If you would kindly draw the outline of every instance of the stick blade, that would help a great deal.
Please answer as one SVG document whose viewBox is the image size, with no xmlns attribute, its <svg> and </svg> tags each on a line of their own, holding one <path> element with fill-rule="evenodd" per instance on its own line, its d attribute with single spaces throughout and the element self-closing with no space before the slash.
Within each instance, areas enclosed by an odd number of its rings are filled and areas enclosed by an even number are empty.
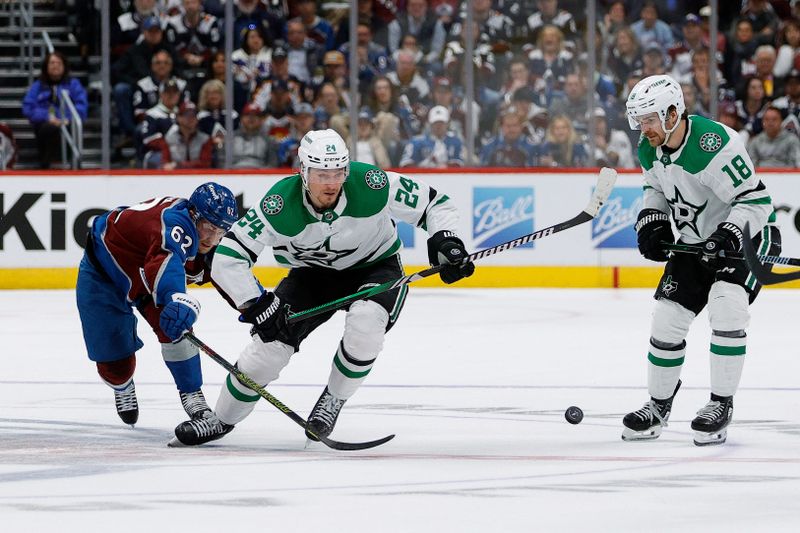
<svg viewBox="0 0 800 533">
<path fill-rule="evenodd" d="M 766 266 L 759 260 L 751 239 L 745 238 L 743 241 L 743 250 L 746 262 L 752 273 L 761 285 L 771 285 L 790 281 L 800 279 L 800 271 L 789 272 L 785 273 L 775 273 L 771 271 L 771 268 Z M 751 235 L 749 222 L 745 224 L 745 236 Z"/>
<path fill-rule="evenodd" d="M 607 200 L 613 188 L 617 178 L 617 172 L 614 168 L 603 167 L 600 171 L 597 183 L 591 199 L 589 203 L 584 211 L 592 217 L 596 216 L 601 208 Z"/>
</svg>

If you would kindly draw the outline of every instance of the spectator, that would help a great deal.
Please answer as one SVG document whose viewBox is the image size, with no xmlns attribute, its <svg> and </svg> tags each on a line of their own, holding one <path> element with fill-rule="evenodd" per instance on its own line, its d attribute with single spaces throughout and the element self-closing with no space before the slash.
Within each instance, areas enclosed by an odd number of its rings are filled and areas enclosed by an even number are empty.
<svg viewBox="0 0 800 533">
<path fill-rule="evenodd" d="M 398 55 L 396 69 L 396 71 L 388 72 L 387 77 L 395 87 L 395 89 L 399 96 L 404 96 L 414 110 L 417 114 L 423 107 L 428 105 L 430 96 L 430 87 L 427 81 L 420 74 L 417 69 L 414 55 L 410 52 L 405 52 L 401 51 Z"/>
<path fill-rule="evenodd" d="M 630 141 L 626 132 L 620 130 L 612 129 L 609 127 L 605 112 L 601 107 L 597 107 L 594 113 L 595 120 L 594 125 L 594 136 L 596 148 L 594 166 L 607 166 L 619 168 L 637 168 L 638 164 L 634 162 L 633 151 Z"/>
<path fill-rule="evenodd" d="M 281 39 L 284 35 L 284 26 L 285 14 L 282 9 L 274 10 L 269 9 L 265 2 L 258 0 L 238 0 L 235 4 L 235 18 L 233 26 L 234 48 L 240 48 L 242 44 L 244 31 L 249 28 L 259 28 L 267 41 L 267 45 L 271 47 L 275 44 L 271 39 Z"/>
<path fill-rule="evenodd" d="M 710 102 L 712 97 L 711 88 L 711 78 L 709 72 L 712 68 L 711 65 L 709 52 L 707 48 L 701 48 L 692 53 L 692 65 L 691 76 L 689 80 L 695 88 L 698 114 L 708 117 L 710 116 Z M 719 86 L 724 83 L 718 69 L 714 68 Z"/>
<path fill-rule="evenodd" d="M 762 119 L 763 131 L 750 140 L 747 148 L 748 152 L 755 166 L 760 167 L 800 168 L 800 138 L 795 134 L 785 130 L 782 126 L 782 120 L 781 111 L 774 107 L 770 106 L 765 109 Z"/>
<path fill-rule="evenodd" d="M 401 38 L 406 35 L 413 35 L 416 39 L 417 45 L 421 49 L 423 56 L 420 62 L 424 64 L 431 64 L 440 60 L 444 49 L 446 34 L 443 23 L 429 7 L 428 0 L 407 0 L 405 12 L 398 13 L 397 17 L 388 26 L 388 49 L 391 54 L 401 48 Z"/>
<path fill-rule="evenodd" d="M 249 100 L 256 89 L 263 81 L 269 78 L 271 73 L 272 53 L 266 46 L 264 37 L 258 26 L 251 28 L 246 28 L 243 36 L 241 48 L 234 51 L 231 57 L 231 62 L 233 66 L 233 74 L 235 83 L 242 95 L 244 101 Z"/>
<path fill-rule="evenodd" d="M 776 60 L 776 52 L 773 46 L 769 45 L 761 45 L 756 50 L 754 55 L 755 71 L 755 77 L 761 80 L 763 84 L 766 97 L 771 100 L 777 93 L 776 84 L 781 83 L 774 77 L 773 72 Z"/>
<path fill-rule="evenodd" d="M 421 126 L 416 116 L 412 112 L 405 99 L 400 99 L 395 91 L 394 86 L 386 76 L 379 76 L 373 82 L 372 87 L 367 99 L 367 103 L 374 116 L 376 133 L 386 148 L 393 161 L 399 161 L 399 142 L 409 139 L 421 131 Z"/>
<path fill-rule="evenodd" d="M 269 99 L 265 108 L 266 119 L 264 128 L 271 141 L 277 145 L 283 139 L 290 134 L 292 105 L 292 97 L 287 82 L 283 80 L 277 79 L 270 83 Z"/>
<path fill-rule="evenodd" d="M 642 73 L 644 77 L 655 75 L 661 75 L 666 73 L 666 69 L 664 51 L 659 46 L 654 43 L 650 43 L 645 49 L 642 58 L 643 64 L 642 69 Z"/>
<path fill-rule="evenodd" d="M 283 47 L 276 47 L 272 52 L 272 72 L 270 78 L 262 83 L 255 92 L 251 99 L 254 102 L 262 109 L 266 109 L 271 97 L 272 84 L 279 81 L 284 83 L 288 89 L 290 100 L 292 102 L 309 101 L 313 99 L 314 95 L 310 85 L 305 84 L 289 73 L 288 60 L 287 53 Z"/>
<path fill-rule="evenodd" d="M 177 168 L 211 168 L 214 149 L 214 143 L 210 136 L 198 130 L 197 106 L 190 101 L 184 101 L 180 105 L 175 124 L 167 131 L 160 146 L 159 157 L 153 157 L 148 163 L 147 168 L 160 168 L 164 170 L 173 170 Z"/>
<path fill-rule="evenodd" d="M 736 103 L 737 111 L 744 125 L 744 131 L 748 134 L 744 136 L 746 141 L 762 131 L 762 119 L 764 111 L 768 103 L 765 93 L 763 83 L 758 78 L 752 77 L 746 80 L 744 87 L 744 93 Z"/>
<path fill-rule="evenodd" d="M 183 93 L 183 99 L 189 95 L 185 94 L 187 83 L 185 80 L 173 77 L 173 61 L 171 55 L 165 50 L 160 50 L 153 55 L 151 62 L 151 70 L 149 75 L 137 81 L 132 98 L 133 111 L 136 122 L 141 121 L 146 111 L 157 104 L 159 99 L 160 87 L 170 79 L 174 79 L 177 84 L 179 89 Z"/>
<path fill-rule="evenodd" d="M 142 22 L 142 30 L 143 40 L 130 47 L 120 59 L 112 65 L 112 76 L 115 81 L 113 89 L 113 95 L 120 127 L 124 136 L 128 137 L 132 136 L 135 128 L 134 114 L 132 98 L 134 89 L 140 80 L 151 75 L 153 55 L 162 50 L 166 50 L 169 55 L 173 57 L 172 49 L 165 40 L 160 21 L 157 16 L 150 16 Z"/>
<path fill-rule="evenodd" d="M 198 101 L 200 90 L 205 83 L 210 80 L 217 80 L 224 84 L 226 80 L 226 71 L 227 65 L 225 51 L 217 51 L 212 53 L 209 62 L 209 66 L 207 71 L 204 76 L 198 76 L 188 80 L 191 101 Z"/>
<path fill-rule="evenodd" d="M 225 85 L 218 80 L 213 79 L 206 82 L 201 89 L 198 101 L 198 126 L 200 130 L 213 138 L 218 139 L 226 135 L 225 127 L 227 112 L 225 108 Z M 239 116 L 234 109 L 231 116 L 234 130 L 238 128 Z"/>
<path fill-rule="evenodd" d="M 386 73 L 390 66 L 387 50 L 383 47 L 372 41 L 372 30 L 365 24 L 358 24 L 357 29 L 357 54 L 358 58 L 357 62 L 359 70 L 358 74 L 359 84 L 359 93 L 362 94 L 366 92 L 375 77 Z M 350 59 L 350 48 L 349 43 L 344 43 L 339 49 L 348 63 Z M 407 36 L 413 38 L 413 36 Z"/>
<path fill-rule="evenodd" d="M 626 26 L 626 9 L 624 0 L 615 0 L 608 6 L 607 11 L 602 20 L 598 23 L 601 33 L 603 46 L 610 50 L 615 45 L 616 33 L 621 29 Z"/>
<path fill-rule="evenodd" d="M 487 143 L 481 152 L 481 165 L 492 167 L 509 167 L 518 168 L 535 166 L 537 158 L 537 148 L 523 136 L 523 126 L 522 121 L 516 110 L 509 107 L 500 117 L 500 132 Z"/>
<path fill-rule="evenodd" d="M 683 79 L 691 73 L 691 58 L 694 51 L 704 46 L 700 21 L 700 17 L 691 13 L 685 16 L 682 30 L 683 40 L 668 50 L 672 65 L 671 76 L 677 80 Z"/>
<path fill-rule="evenodd" d="M 348 109 L 345 102 L 337 88 L 332 83 L 327 82 L 320 87 L 316 101 L 317 108 L 314 113 L 315 121 L 314 129 L 326 129 L 331 128 L 337 131 L 341 135 L 346 133 L 348 118 Z"/>
<path fill-rule="evenodd" d="M 588 155 L 586 147 L 579 139 L 569 118 L 563 115 L 559 115 L 552 118 L 548 127 L 545 144 L 541 148 L 540 162 L 543 166 L 564 167 L 582 167 L 588 163 Z"/>
<path fill-rule="evenodd" d="M 697 115 L 706 116 L 707 110 L 703 109 L 700 105 L 697 99 L 697 92 L 694 84 L 688 81 L 685 81 L 680 83 L 684 99 L 686 110 L 689 115 Z"/>
<path fill-rule="evenodd" d="M 363 107 L 358 115 L 357 146 L 358 161 L 377 166 L 381 168 L 390 168 L 391 162 L 387 150 L 375 132 L 373 115 L 368 107 Z"/>
<path fill-rule="evenodd" d="M 701 21 L 701 30 L 703 42 L 703 46 L 708 49 L 712 49 L 710 38 L 710 20 L 711 10 L 710 6 L 704 6 L 699 10 L 699 14 Z M 718 31 L 717 36 L 716 51 L 715 56 L 718 64 L 722 64 L 726 52 L 727 44 L 727 39 L 724 31 Z"/>
<path fill-rule="evenodd" d="M 719 117 L 718 121 L 723 124 L 740 133 L 742 129 L 742 122 L 736 110 L 735 103 L 730 101 L 721 101 L 719 108 Z"/>
<path fill-rule="evenodd" d="M 305 26 L 298 17 L 287 22 L 286 27 L 286 47 L 289 64 L 289 73 L 304 83 L 310 82 L 312 74 L 316 69 L 321 60 L 324 49 L 311 39 L 307 37 Z"/>
<path fill-rule="evenodd" d="M 739 19 L 736 24 L 734 34 L 725 50 L 724 67 L 724 75 L 731 87 L 737 87 L 743 76 L 752 75 L 754 70 L 750 60 L 753 56 L 758 45 L 753 29 L 752 23 L 747 19 Z"/>
<path fill-rule="evenodd" d="M 522 87 L 528 87 L 532 85 L 532 78 L 529 66 L 529 62 L 525 59 L 521 57 L 515 57 L 509 64 L 507 79 L 501 87 L 499 91 L 503 98 L 504 103 L 508 104 L 516 90 Z"/>
<path fill-rule="evenodd" d="M 357 0 L 357 23 L 367 24 L 372 30 L 374 37 L 374 42 L 384 47 L 388 47 L 388 23 L 394 18 L 394 14 L 382 12 L 376 7 L 380 4 L 376 1 L 374 6 L 372 0 Z M 338 26 L 335 41 L 336 48 L 349 41 L 349 8 L 348 8 Z"/>
<path fill-rule="evenodd" d="M 461 7 L 458 19 L 451 27 L 450 36 L 451 40 L 463 41 L 465 30 L 464 25 L 467 19 L 466 10 L 471 6 L 473 13 L 473 20 L 476 25 L 473 37 L 476 42 L 491 43 L 493 53 L 502 53 L 510 49 L 510 41 L 513 30 L 513 23 L 510 18 L 492 7 L 492 0 L 474 0 L 467 2 L 461 2 Z"/>
<path fill-rule="evenodd" d="M 567 75 L 574 70 L 575 66 L 572 53 L 565 49 L 563 32 L 555 26 L 549 25 L 541 29 L 538 35 L 537 46 L 528 56 L 533 86 L 540 95 L 538 104 L 543 106 L 548 105 L 552 98 L 560 94 L 564 87 Z"/>
<path fill-rule="evenodd" d="M 294 6 L 300 19 L 305 26 L 308 37 L 319 45 L 325 51 L 329 51 L 335 48 L 335 38 L 334 29 L 328 21 L 318 16 L 317 11 L 317 6 L 315 0 L 295 0 Z"/>
<path fill-rule="evenodd" d="M 774 68 L 773 73 L 777 78 L 784 78 L 793 68 L 796 58 L 800 57 L 800 20 L 796 19 L 790 19 L 785 22 L 780 35 L 779 42 L 780 46 L 778 52 Z"/>
<path fill-rule="evenodd" d="M 581 37 L 578 33 L 575 21 L 572 15 L 565 10 L 559 9 L 558 0 L 537 0 L 538 11 L 529 16 L 527 22 L 530 36 L 533 40 L 537 40 L 539 32 L 547 25 L 552 25 L 558 28 L 562 33 L 565 39 L 574 50 Z"/>
<path fill-rule="evenodd" d="M 571 121 L 572 125 L 577 132 L 584 135 L 588 133 L 588 121 L 586 105 L 587 97 L 586 79 L 577 73 L 567 75 L 564 90 L 564 97 L 554 100 L 549 108 L 551 116 L 561 115 L 565 116 Z"/>
<path fill-rule="evenodd" d="M 292 118 L 292 129 L 291 134 L 282 140 L 278 147 L 277 153 L 278 161 L 278 165 L 282 167 L 299 168 L 298 153 L 298 148 L 303 137 L 310 131 L 314 129 L 314 110 L 310 104 L 303 102 L 298 104 L 294 108 L 294 115 Z"/>
<path fill-rule="evenodd" d="M 798 135 L 800 135 L 800 71 L 793 69 L 788 73 L 785 83 L 785 95 L 773 101 L 773 105 L 780 110 L 785 120 L 793 124 L 793 128 Z"/>
<path fill-rule="evenodd" d="M 467 101 L 461 98 L 459 103 L 453 95 L 453 90 L 451 81 L 445 77 L 436 77 L 433 82 L 433 106 L 444 106 L 450 113 L 450 128 L 459 138 L 466 139 L 466 117 Z M 481 106 L 473 100 L 472 105 L 472 124 L 473 134 L 477 140 L 479 133 L 479 124 L 483 118 L 481 114 Z"/>
<path fill-rule="evenodd" d="M 138 125 L 136 136 L 137 156 L 143 163 L 148 157 L 149 152 L 160 152 L 164 137 L 169 129 L 174 125 L 179 104 L 181 100 L 181 92 L 175 80 L 170 80 L 161 87 L 159 103 L 145 113 L 144 120 Z M 156 163 L 155 168 L 159 167 Z"/>
<path fill-rule="evenodd" d="M 156 0 L 133 0 L 130 10 L 118 16 L 114 21 L 111 28 L 111 54 L 113 58 L 121 57 L 133 44 L 138 43 L 144 30 L 143 25 L 144 21 L 152 17 L 158 18 L 159 13 L 156 4 Z"/>
<path fill-rule="evenodd" d="M 611 50 L 608 62 L 608 71 L 618 86 L 623 86 L 633 71 L 642 70 L 643 64 L 639 44 L 633 31 L 627 27 L 623 27 L 616 33 L 615 40 L 615 45 Z"/>
<path fill-rule="evenodd" d="M 277 166 L 277 148 L 263 131 L 264 117 L 262 110 L 253 103 L 249 103 L 244 106 L 239 127 L 234 133 L 232 142 L 233 168 L 272 168 Z"/>
<path fill-rule="evenodd" d="M 523 134 L 529 141 L 538 146 L 544 141 L 548 119 L 548 113 L 546 108 L 540 107 L 535 103 L 536 99 L 535 92 L 529 87 L 521 87 L 514 92 L 511 102 L 511 107 L 516 109 L 522 123 Z"/>
<path fill-rule="evenodd" d="M 779 25 L 779 19 L 773 8 L 767 0 L 746 0 L 746 3 L 741 12 L 741 17 L 749 21 L 756 36 L 757 41 L 761 44 L 773 44 Z"/>
<path fill-rule="evenodd" d="M 645 48 L 651 43 L 655 43 L 663 50 L 667 50 L 673 44 L 674 40 L 672 32 L 668 24 L 658 19 L 658 12 L 655 3 L 651 1 L 646 1 L 643 6 L 640 13 L 640 19 L 632 24 L 631 29 L 636 36 L 641 47 Z"/>
<path fill-rule="evenodd" d="M 325 83 L 331 83 L 342 95 L 346 104 L 349 102 L 349 97 L 346 93 L 349 86 L 348 70 L 344 52 L 334 50 L 325 53 L 323 57 L 323 71 L 322 75 L 315 77 L 312 84 L 317 90 Z"/>
<path fill-rule="evenodd" d="M 5 170 L 12 169 L 16 161 L 17 153 L 17 148 L 12 129 L 5 123 L 0 121 L 0 170 Z"/>
<path fill-rule="evenodd" d="M 202 74 L 207 70 L 211 54 L 219 48 L 221 43 L 221 32 L 219 19 L 203 11 L 203 5 L 201 0 L 182 0 L 183 13 L 176 14 L 168 19 L 165 36 L 167 41 L 175 51 L 177 63 L 177 69 L 181 77 L 189 79 Z"/>
<path fill-rule="evenodd" d="M 463 166 L 465 155 L 464 146 L 462 140 L 449 130 L 450 113 L 444 106 L 434 106 L 430 111 L 428 116 L 429 128 L 428 132 L 415 137 L 405 147 L 400 163 L 401 167 L 413 166 L 423 168 L 441 168 Z"/>
<path fill-rule="evenodd" d="M 23 114 L 30 122 L 34 130 L 38 153 L 38 160 L 42 169 L 49 169 L 54 160 L 60 155 L 61 141 L 61 126 L 69 123 L 70 117 L 67 110 L 62 115 L 62 92 L 66 91 L 73 103 L 81 120 L 87 120 L 88 100 L 86 92 L 77 79 L 71 77 L 68 63 L 63 53 L 55 51 L 46 54 L 42 63 L 40 77 L 30 86 L 23 99 Z"/>
<path fill-rule="evenodd" d="M 471 32 L 463 31 L 458 39 L 447 43 L 442 63 L 444 75 L 453 81 L 463 79 L 464 68 L 470 64 L 465 59 L 466 45 L 466 38 L 472 37 L 474 45 L 474 50 L 472 58 L 475 82 L 475 86 L 478 91 L 477 98 L 481 105 L 490 104 L 495 104 L 499 98 L 497 91 L 500 85 L 500 81 L 496 75 L 495 56 L 493 51 L 494 45 L 490 44 L 487 37 L 479 32 L 477 23 L 473 23 Z"/>
</svg>

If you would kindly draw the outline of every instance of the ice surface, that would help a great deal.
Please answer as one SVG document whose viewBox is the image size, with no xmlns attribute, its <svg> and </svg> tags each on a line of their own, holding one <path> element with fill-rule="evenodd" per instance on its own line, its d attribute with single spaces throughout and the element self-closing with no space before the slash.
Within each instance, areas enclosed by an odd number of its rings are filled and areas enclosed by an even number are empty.
<svg viewBox="0 0 800 533">
<path fill-rule="evenodd" d="M 281 532 L 666 531 L 797 531 L 800 526 L 800 363 L 797 322 L 800 299 L 796 291 L 766 290 L 754 305 L 745 369 L 726 446 L 695 448 L 688 422 L 708 400 L 708 330 L 706 314 L 699 315 L 689 336 L 683 386 L 675 402 L 671 423 L 656 442 L 621 442 L 621 416 L 647 400 L 645 361 L 652 299 L 646 290 L 447 290 L 412 289 L 402 315 L 364 387 L 347 403 L 332 438 L 363 441 L 396 432 L 397 437 L 385 446 L 364 452 L 338 452 L 316 445 L 306 450 L 302 429 L 265 401 L 225 439 L 196 449 L 167 449 L 174 426 L 186 417 L 152 334 L 140 320 L 140 336 L 147 344 L 139 354 L 136 378 L 141 414 L 136 430 L 125 428 L 114 411 L 113 396 L 86 359 L 72 291 L 0 291 L 0 531 L 31 531 L 200 532 L 250 529 Z M 311 336 L 278 381 L 267 389 L 304 418 L 325 384 L 344 320 L 341 313 Z M 196 290 L 203 308 L 195 333 L 232 362 L 247 340 L 247 330 L 212 290 Z M 226 373 L 204 355 L 205 393 L 213 405 Z M 579 405 L 586 415 L 581 425 L 569 425 L 562 416 L 569 405 Z"/>
</svg>

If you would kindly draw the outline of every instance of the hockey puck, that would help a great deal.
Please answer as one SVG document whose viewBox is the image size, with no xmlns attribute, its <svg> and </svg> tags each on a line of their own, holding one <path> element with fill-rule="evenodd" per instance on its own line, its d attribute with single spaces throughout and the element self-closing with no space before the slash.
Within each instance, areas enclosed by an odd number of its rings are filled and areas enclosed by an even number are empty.
<svg viewBox="0 0 800 533">
<path fill-rule="evenodd" d="M 576 406 L 570 406 L 564 413 L 565 418 L 569 423 L 574 425 L 579 424 L 582 420 L 584 415 L 582 410 Z"/>
</svg>

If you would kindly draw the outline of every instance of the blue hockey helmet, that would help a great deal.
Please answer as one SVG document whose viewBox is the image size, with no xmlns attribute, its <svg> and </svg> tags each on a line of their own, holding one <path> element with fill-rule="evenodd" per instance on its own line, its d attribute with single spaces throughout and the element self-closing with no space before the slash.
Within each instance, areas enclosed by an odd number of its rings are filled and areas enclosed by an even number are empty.
<svg viewBox="0 0 800 533">
<path fill-rule="evenodd" d="M 228 231 L 231 227 L 238 219 L 238 210 L 235 196 L 228 188 L 219 184 L 213 182 L 209 182 L 200 186 L 194 191 L 189 199 L 190 204 L 195 210 L 198 217 L 206 219 L 215 226 Z"/>
</svg>

